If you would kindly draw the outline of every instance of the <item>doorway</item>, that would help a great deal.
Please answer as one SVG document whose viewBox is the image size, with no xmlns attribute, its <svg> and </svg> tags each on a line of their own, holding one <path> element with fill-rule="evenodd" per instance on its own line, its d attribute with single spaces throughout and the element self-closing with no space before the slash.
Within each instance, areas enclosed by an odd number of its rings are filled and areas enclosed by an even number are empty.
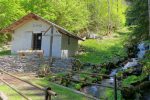
<svg viewBox="0 0 150 100">
<path fill-rule="evenodd" d="M 41 50 L 41 46 L 42 38 L 42 33 L 34 33 L 33 36 L 33 50 Z"/>
</svg>

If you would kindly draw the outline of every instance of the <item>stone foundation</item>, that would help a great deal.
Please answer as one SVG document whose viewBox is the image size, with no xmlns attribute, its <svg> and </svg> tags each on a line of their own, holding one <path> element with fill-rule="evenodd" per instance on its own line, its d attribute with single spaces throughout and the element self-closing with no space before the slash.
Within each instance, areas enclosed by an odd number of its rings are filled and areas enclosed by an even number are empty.
<svg viewBox="0 0 150 100">
<path fill-rule="evenodd" d="M 40 57 L 35 55 L 25 56 L 20 56 L 22 57 L 15 55 L 13 56 L 4 56 L 0 57 L 0 69 L 2 69 L 8 72 L 37 72 L 39 69 L 39 67 L 45 64 L 48 64 L 48 58 Z M 66 59 L 61 59 L 55 58 L 54 57 L 52 66 L 57 68 L 71 69 L 73 65 L 74 58 Z"/>
</svg>

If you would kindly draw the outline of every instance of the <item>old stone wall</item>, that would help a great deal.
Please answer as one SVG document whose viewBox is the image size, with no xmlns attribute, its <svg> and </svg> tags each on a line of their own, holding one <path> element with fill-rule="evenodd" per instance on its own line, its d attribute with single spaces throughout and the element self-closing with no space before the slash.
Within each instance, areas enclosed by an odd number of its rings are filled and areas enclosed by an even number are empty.
<svg viewBox="0 0 150 100">
<path fill-rule="evenodd" d="M 48 58 L 41 57 L 35 56 L 37 55 L 23 56 L 21 57 L 16 55 L 14 56 L 4 56 L 0 57 L 0 69 L 2 69 L 8 72 L 36 72 L 38 71 L 40 66 L 47 64 L 48 66 Z M 56 69 L 58 68 L 71 69 L 73 65 L 74 58 L 66 59 L 60 59 L 57 58 L 53 59 L 53 62 L 52 67 L 56 67 Z"/>
</svg>

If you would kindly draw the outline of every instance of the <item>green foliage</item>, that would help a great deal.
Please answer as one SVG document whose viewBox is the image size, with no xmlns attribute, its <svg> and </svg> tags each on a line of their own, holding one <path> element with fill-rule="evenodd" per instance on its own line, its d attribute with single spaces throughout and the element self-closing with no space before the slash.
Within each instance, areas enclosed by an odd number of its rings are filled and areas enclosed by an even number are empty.
<svg viewBox="0 0 150 100">
<path fill-rule="evenodd" d="M 109 4 L 107 0 L 86 0 L 88 1 L 87 5 L 88 3 L 88 8 L 90 12 L 90 17 L 89 30 L 93 31 L 97 33 L 106 33 L 108 28 L 108 26 L 110 26 L 110 30 L 113 31 L 114 31 L 118 28 L 124 25 L 125 23 L 125 17 L 124 13 L 126 9 L 126 2 L 125 4 L 124 0 L 118 0 L 116 1 L 112 0 L 108 0 L 110 1 L 110 5 Z M 109 15 L 109 10 L 108 12 L 109 7 L 110 6 L 110 16 Z"/>
<path fill-rule="evenodd" d="M 106 68 L 103 68 L 100 70 L 100 74 L 105 74 L 107 70 Z"/>
<path fill-rule="evenodd" d="M 55 75 L 58 77 L 65 77 L 66 75 L 65 71 L 64 73 L 59 73 Z"/>
<path fill-rule="evenodd" d="M 107 100 L 114 100 L 114 90 L 112 89 L 107 88 L 105 91 L 106 91 L 103 96 L 104 96 L 104 99 Z M 117 100 L 122 100 L 121 93 L 121 91 L 119 89 L 117 92 Z"/>
<path fill-rule="evenodd" d="M 134 0 L 130 3 L 132 4 L 128 7 L 127 13 L 126 11 L 127 25 L 131 26 L 135 26 L 131 28 L 133 30 L 133 34 L 131 34 L 131 37 L 134 37 L 129 39 L 132 43 L 131 39 L 132 40 L 136 42 L 139 42 L 139 40 L 144 40 L 149 39 L 149 23 L 148 8 L 148 0 Z"/>
<path fill-rule="evenodd" d="M 75 89 L 80 90 L 81 89 L 81 85 L 83 84 L 75 84 Z"/>
<path fill-rule="evenodd" d="M 0 52 L 0 56 L 9 55 L 11 55 L 11 51 L 9 50 L 3 50 L 1 51 Z"/>
<path fill-rule="evenodd" d="M 131 84 L 142 80 L 147 76 L 143 75 L 139 76 L 131 75 L 133 76 L 128 76 L 127 78 L 122 81 L 122 85 L 125 86 L 131 85 Z"/>
<path fill-rule="evenodd" d="M 23 0 L 22 3 L 23 6 L 26 12 L 32 12 L 37 14 L 63 27 L 69 30 L 70 31 L 76 31 L 84 28 L 87 27 L 88 23 L 88 21 L 89 11 L 88 11 L 84 1 L 78 0 L 45 0 L 47 1 L 41 0 Z"/>
<path fill-rule="evenodd" d="M 119 77 L 123 77 L 123 72 L 121 71 L 119 71 L 116 76 Z"/>
<path fill-rule="evenodd" d="M 122 0 L 117 0 L 117 2 L 113 0 L 110 0 L 110 22 L 108 19 L 109 14 L 108 13 L 108 2 L 105 0 L 1 0 L 0 3 L 0 20 L 1 24 L 0 25 L 0 29 L 1 29 L 7 26 L 11 23 L 17 20 L 26 14 L 30 12 L 36 13 L 44 18 L 53 22 L 73 32 L 82 32 L 88 29 L 88 30 L 93 31 L 97 33 L 100 33 L 107 30 L 108 26 L 108 24 L 115 29 L 125 24 L 125 17 L 124 13 L 126 9 L 126 3 Z"/>
<path fill-rule="evenodd" d="M 144 65 L 143 70 L 143 74 L 149 75 L 150 73 L 150 52 L 149 50 L 146 54 L 145 58 L 140 62 Z"/>
<path fill-rule="evenodd" d="M 0 0 L 0 21 L 1 25 L 0 23 L 0 29 L 1 29 L 9 25 L 13 22 L 17 20 L 22 16 L 26 14 L 24 10 L 20 4 L 20 0 Z"/>
<path fill-rule="evenodd" d="M 7 40 L 7 35 L 5 34 L 0 34 L 0 45 L 4 44 Z"/>
</svg>

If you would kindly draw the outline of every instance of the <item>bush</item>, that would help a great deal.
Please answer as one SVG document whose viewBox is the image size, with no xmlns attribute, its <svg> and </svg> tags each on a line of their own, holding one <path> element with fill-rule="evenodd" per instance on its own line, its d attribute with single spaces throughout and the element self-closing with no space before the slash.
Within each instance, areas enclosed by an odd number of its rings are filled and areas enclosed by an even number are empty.
<svg viewBox="0 0 150 100">
<path fill-rule="evenodd" d="M 80 84 L 75 84 L 75 89 L 80 90 L 82 86 L 82 83 L 78 83 Z"/>
<path fill-rule="evenodd" d="M 9 41 L 11 41 L 12 37 L 10 34 L 0 34 L 0 45 L 1 45 Z"/>
<path fill-rule="evenodd" d="M 102 68 L 100 72 L 100 74 L 105 74 L 107 70 L 106 68 Z"/>
<path fill-rule="evenodd" d="M 43 77 L 50 74 L 50 67 L 47 65 L 45 64 L 41 66 L 38 72 L 39 77 L 40 76 Z"/>
<path fill-rule="evenodd" d="M 150 73 L 150 51 L 148 51 L 145 56 L 145 58 L 140 62 L 144 65 L 143 70 L 143 74 L 149 75 Z"/>
<path fill-rule="evenodd" d="M 132 84 L 133 83 L 137 83 L 135 82 L 141 81 L 147 76 L 143 75 L 139 76 L 131 75 L 133 76 L 128 76 L 127 78 L 122 81 L 123 82 L 123 86 L 127 86 Z"/>
</svg>

